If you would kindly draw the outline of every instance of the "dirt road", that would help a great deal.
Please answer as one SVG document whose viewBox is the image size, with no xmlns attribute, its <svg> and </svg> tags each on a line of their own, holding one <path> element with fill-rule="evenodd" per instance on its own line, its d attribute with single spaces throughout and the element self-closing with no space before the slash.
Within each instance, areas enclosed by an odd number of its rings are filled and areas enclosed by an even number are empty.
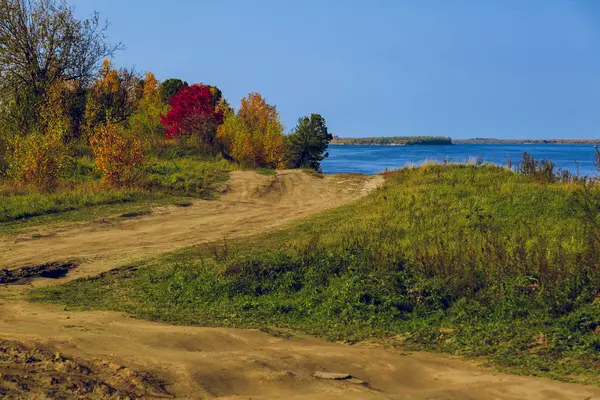
<svg viewBox="0 0 600 400">
<path fill-rule="evenodd" d="M 358 198 L 375 188 L 383 181 L 383 177 L 347 176 L 329 176 L 319 177 L 299 171 L 282 171 L 276 177 L 260 175 L 254 172 L 235 171 L 228 182 L 228 191 L 218 200 L 197 200 L 189 207 L 156 207 L 150 215 L 126 218 L 114 218 L 88 223 L 36 229 L 18 237 L 0 237 L 0 268 L 18 268 L 24 265 L 36 265 L 55 261 L 78 260 L 82 262 L 79 268 L 69 274 L 70 278 L 93 275 L 106 271 L 128 260 L 189 246 L 195 244 L 263 232 L 288 222 Z"/>
<path fill-rule="evenodd" d="M 543 379 L 502 375 L 455 358 L 422 353 L 405 354 L 400 351 L 365 344 L 352 346 L 327 342 L 297 334 L 286 337 L 250 330 L 174 326 L 135 320 L 121 314 L 108 312 L 68 312 L 61 307 L 27 303 L 19 298 L 25 289 L 13 286 L 0 286 L 0 396 L 30 398 L 35 394 L 40 398 L 104 398 L 117 397 L 213 399 L 578 399 L 600 399 L 600 388 L 564 384 Z M 36 241 L 30 237 L 4 238 L 0 244 L 3 265 L 10 267 L 76 258 L 83 263 L 65 278 L 97 274 L 125 260 L 205 241 L 260 232 L 289 221 L 359 197 L 379 185 L 381 178 L 327 176 L 322 179 L 299 172 L 285 172 L 274 178 L 239 171 L 232 176 L 229 192 L 218 201 L 197 201 L 192 207 L 155 210 L 151 215 L 130 219 L 118 218 L 107 222 L 65 226 Z M 317 371 L 348 373 L 362 382 L 320 380 L 312 376 Z M 57 284 L 64 280 L 39 279 L 33 285 Z"/>
</svg>

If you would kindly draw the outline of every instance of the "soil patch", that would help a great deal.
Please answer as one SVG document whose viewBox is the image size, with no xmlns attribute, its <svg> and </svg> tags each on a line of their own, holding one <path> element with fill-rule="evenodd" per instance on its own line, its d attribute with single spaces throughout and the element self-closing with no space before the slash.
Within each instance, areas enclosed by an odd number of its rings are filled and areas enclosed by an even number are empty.
<svg viewBox="0 0 600 400">
<path fill-rule="evenodd" d="M 120 216 L 122 218 L 135 218 L 149 215 L 153 212 L 149 211 L 139 211 L 137 212 L 133 212 L 125 213 Z"/>
<path fill-rule="evenodd" d="M 77 267 L 77 262 L 54 262 L 33 266 L 27 266 L 16 269 L 9 270 L 5 269 L 0 270 L 0 284 L 26 284 L 34 278 L 41 278 L 60 279 L 67 275 L 69 271 Z"/>
<path fill-rule="evenodd" d="M 22 344 L 10 341 L 0 341 L 0 397 L 13 399 L 38 398 L 67 399 L 127 399 L 150 398 L 170 398 L 169 393 L 164 389 L 164 384 L 147 373 L 141 373 L 119 365 L 107 363 L 87 361 L 83 362 L 79 360 L 65 357 L 61 353 L 38 347 L 29 348 Z"/>
</svg>

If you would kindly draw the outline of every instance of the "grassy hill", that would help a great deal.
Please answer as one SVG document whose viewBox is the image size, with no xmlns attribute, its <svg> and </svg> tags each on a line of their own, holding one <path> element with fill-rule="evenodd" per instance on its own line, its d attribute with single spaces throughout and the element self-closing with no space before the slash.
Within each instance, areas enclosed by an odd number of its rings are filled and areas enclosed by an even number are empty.
<svg viewBox="0 0 600 400">
<path fill-rule="evenodd" d="M 334 340 L 357 341 L 373 337 L 391 344 L 471 356 L 485 356 L 494 364 L 514 372 L 599 384 L 600 344 L 600 188 L 579 183 L 542 183 L 502 168 L 490 166 L 437 165 L 416 169 L 406 169 L 388 174 L 385 186 L 363 199 L 289 226 L 284 230 L 230 243 L 216 243 L 167 255 L 96 278 L 77 280 L 62 286 L 34 290 L 33 300 L 58 303 L 74 308 L 126 311 L 140 318 L 179 324 L 250 327 L 258 328 L 287 327 Z"/>
</svg>

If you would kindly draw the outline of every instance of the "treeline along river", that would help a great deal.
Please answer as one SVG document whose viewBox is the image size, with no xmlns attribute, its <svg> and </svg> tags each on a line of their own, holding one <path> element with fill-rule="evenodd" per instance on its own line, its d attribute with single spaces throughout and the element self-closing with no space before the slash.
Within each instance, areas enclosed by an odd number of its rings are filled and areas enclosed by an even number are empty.
<svg viewBox="0 0 600 400">
<path fill-rule="evenodd" d="M 519 164 L 523 152 L 529 153 L 537 159 L 547 159 L 553 161 L 557 168 L 584 176 L 592 176 L 598 173 L 595 164 L 595 151 L 592 144 L 457 144 L 455 145 L 415 145 L 395 146 L 373 145 L 329 145 L 329 158 L 322 162 L 322 171 L 329 174 L 340 173 L 356 173 L 373 174 L 384 171 L 401 168 L 408 164 L 418 165 L 426 161 L 467 163 L 471 160 L 476 160 L 508 166 L 509 159 L 513 166 Z"/>
</svg>

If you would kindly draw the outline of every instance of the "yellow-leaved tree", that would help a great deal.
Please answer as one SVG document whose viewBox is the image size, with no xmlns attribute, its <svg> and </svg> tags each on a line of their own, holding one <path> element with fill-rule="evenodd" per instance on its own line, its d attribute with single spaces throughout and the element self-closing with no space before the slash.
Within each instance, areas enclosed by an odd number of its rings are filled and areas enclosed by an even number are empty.
<svg viewBox="0 0 600 400">
<path fill-rule="evenodd" d="M 118 123 L 126 121 L 133 113 L 137 105 L 136 100 L 135 90 L 139 82 L 139 77 L 131 71 L 114 69 L 109 60 L 104 60 L 103 66 L 97 79 L 90 87 L 85 112 L 85 118 L 88 134 L 91 134 L 95 127 L 100 126 L 106 123 Z"/>
<path fill-rule="evenodd" d="M 259 93 L 252 93 L 242 99 L 240 108 L 237 113 L 230 112 L 225 116 L 224 123 L 218 128 L 217 137 L 223 145 L 224 149 L 233 159 L 246 166 L 251 167 L 285 168 L 285 146 L 284 129 L 275 106 L 269 105 Z"/>
<path fill-rule="evenodd" d="M 164 128 L 160 121 L 160 117 L 168 112 L 169 106 L 163 102 L 163 97 L 162 88 L 159 82 L 152 73 L 147 73 L 144 77 L 141 96 L 137 108 L 133 114 L 129 119 L 129 127 L 131 131 L 145 142 L 149 147 L 156 147 L 164 142 Z"/>
<path fill-rule="evenodd" d="M 40 120 L 39 128 L 27 134 L 13 137 L 9 145 L 11 152 L 9 171 L 14 180 L 21 184 L 32 185 L 43 190 L 53 190 L 58 184 L 60 179 L 71 165 L 72 161 L 65 143 L 65 138 L 69 135 L 71 122 L 68 112 L 69 97 L 72 93 L 74 88 L 66 81 L 57 81 L 46 91 L 40 110 Z"/>
<path fill-rule="evenodd" d="M 152 74 L 147 75 L 148 80 L 142 88 L 139 104 L 137 100 L 136 91 L 140 86 L 140 79 L 130 71 L 113 69 L 110 61 L 105 60 L 100 75 L 91 87 L 86 108 L 86 120 L 90 146 L 93 152 L 97 169 L 102 173 L 102 181 L 113 186 L 125 186 L 133 184 L 139 179 L 147 144 L 144 136 L 146 132 L 139 132 L 128 128 L 131 119 L 136 112 L 140 111 L 140 115 L 136 122 L 140 130 L 145 130 L 152 122 L 151 114 L 155 111 L 149 111 L 154 105 L 156 98 L 160 99 L 160 92 L 157 81 Z M 144 110 L 140 109 L 143 102 Z"/>
</svg>

